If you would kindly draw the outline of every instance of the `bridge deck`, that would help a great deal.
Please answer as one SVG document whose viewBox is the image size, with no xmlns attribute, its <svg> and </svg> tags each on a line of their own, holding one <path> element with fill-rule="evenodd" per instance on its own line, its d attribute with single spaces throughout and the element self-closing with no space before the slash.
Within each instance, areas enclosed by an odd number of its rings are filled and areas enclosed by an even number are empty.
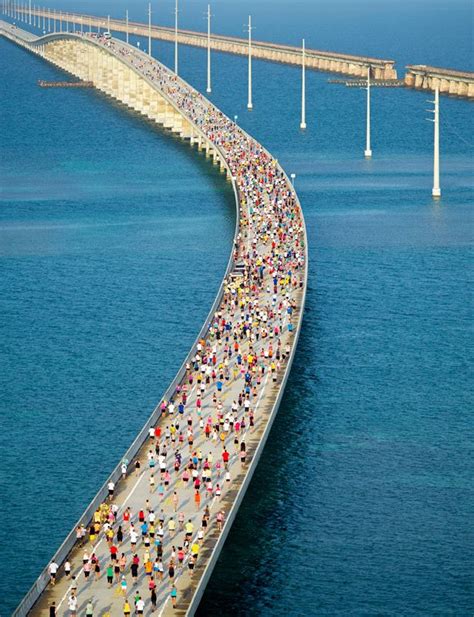
<svg viewBox="0 0 474 617">
<path fill-rule="evenodd" d="M 103 509 L 114 506 L 117 514 L 109 519 L 114 545 L 126 561 L 122 572 L 114 573 L 111 587 L 106 578 L 107 567 L 111 564 L 107 522 L 101 521 L 95 536 L 76 543 L 68 556 L 77 589 L 76 595 L 61 558 L 55 585 L 48 585 L 31 611 L 35 615 L 48 615 L 52 601 L 58 608 L 58 614 L 68 614 L 69 603 L 77 597 L 79 614 L 84 614 L 88 603 L 92 602 L 95 615 L 121 615 L 126 597 L 132 603 L 137 592 L 146 602 L 144 614 L 152 613 L 150 579 L 155 578 L 158 615 L 192 613 L 222 544 L 219 538 L 225 538 L 269 432 L 289 370 L 300 328 L 306 288 L 307 256 L 304 222 L 297 198 L 290 183 L 277 163 L 263 148 L 196 91 L 153 59 L 119 41 L 84 37 L 126 62 L 154 84 L 218 148 L 235 180 L 239 201 L 239 224 L 233 251 L 234 262 L 241 264 L 242 276 L 227 276 L 218 308 L 212 317 L 203 340 L 190 352 L 188 369 L 172 395 L 172 405 L 163 400 L 161 417 L 155 424 L 161 428 L 161 436 L 146 439 L 136 458 L 142 463 L 137 475 L 134 470 L 135 459 L 129 462 L 126 476 L 116 483 L 113 498 L 103 500 Z M 156 515 L 153 533 L 145 534 L 151 545 L 148 552 L 137 515 L 142 509 L 147 519 Z M 156 562 L 163 564 L 164 575 L 146 576 L 144 562 Z M 134 554 L 140 559 L 137 580 L 132 577 L 131 564 Z M 191 522 L 188 540 L 177 519 Z M 176 608 L 172 607 L 170 596 L 173 581 L 177 592 Z M 101 572 L 95 577 L 92 553 L 97 557 Z M 140 536 L 134 549 L 130 522 Z M 192 481 L 193 470 L 202 483 L 196 491 Z M 38 39 L 35 43 L 43 46 L 58 36 Z M 206 506 L 210 509 L 207 527 L 202 526 Z M 157 449 L 154 468 L 149 465 L 150 453 Z M 162 533 L 162 556 L 155 540 Z M 179 562 L 180 547 L 186 548 L 182 566 Z M 193 551 L 198 553 L 194 569 L 190 569 Z M 10 26 L 0 24 L 7 36 L 12 36 Z M 224 528 L 219 530 L 219 512 L 224 516 Z M 131 509 L 131 521 L 124 520 L 124 511 Z M 227 472 L 224 463 L 225 450 L 230 456 Z M 170 527 L 170 519 L 177 523 L 175 534 Z M 170 578 L 170 566 L 175 568 L 174 579 Z M 123 539 L 116 538 L 121 524 Z M 22 31 L 15 30 L 15 37 L 23 37 Z M 23 41 L 32 42 L 30 35 L 24 35 Z M 27 614 L 20 605 L 17 615 Z M 192 477 L 185 481 L 185 468 Z M 177 453 L 181 460 L 176 471 Z"/>
</svg>

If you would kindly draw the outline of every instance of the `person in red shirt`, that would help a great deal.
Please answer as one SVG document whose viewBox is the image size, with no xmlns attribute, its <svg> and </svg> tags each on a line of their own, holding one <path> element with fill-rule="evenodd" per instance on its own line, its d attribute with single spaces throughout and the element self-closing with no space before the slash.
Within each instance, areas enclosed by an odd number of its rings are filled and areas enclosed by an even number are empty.
<svg viewBox="0 0 474 617">
<path fill-rule="evenodd" d="M 226 470 L 227 470 L 230 457 L 230 455 L 224 446 L 223 454 L 222 452 L 222 457 L 224 464 Z"/>
<path fill-rule="evenodd" d="M 112 545 L 110 548 L 110 553 L 111 559 L 112 561 L 116 561 L 118 552 L 118 549 L 116 545 L 112 544 Z"/>
</svg>

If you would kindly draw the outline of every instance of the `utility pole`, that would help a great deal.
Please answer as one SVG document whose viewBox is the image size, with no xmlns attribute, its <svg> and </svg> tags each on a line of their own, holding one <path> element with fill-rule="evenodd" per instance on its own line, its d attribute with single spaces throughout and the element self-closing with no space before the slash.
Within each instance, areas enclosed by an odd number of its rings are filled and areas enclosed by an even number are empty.
<svg viewBox="0 0 474 617">
<path fill-rule="evenodd" d="M 429 111 L 434 114 L 434 120 L 429 119 L 434 123 L 434 146 L 433 169 L 433 179 L 432 198 L 440 198 L 441 194 L 440 183 L 440 175 L 439 152 L 439 87 L 436 87 L 435 92 L 435 100 L 430 102 L 434 103 L 434 109 Z"/>
<path fill-rule="evenodd" d="M 151 18 L 152 12 L 151 7 L 151 3 L 149 3 L 148 8 L 148 55 L 151 56 L 151 29 Z"/>
<path fill-rule="evenodd" d="M 212 90 L 211 85 L 211 13 L 210 6 L 208 3 L 207 20 L 207 87 L 206 92 L 210 94 Z"/>
<path fill-rule="evenodd" d="M 174 55 L 175 67 L 174 71 L 177 76 L 178 74 L 178 11 L 178 0 L 176 0 L 175 3 L 175 44 Z"/>
<path fill-rule="evenodd" d="M 248 110 L 253 110 L 252 95 L 252 33 L 252 26 L 251 17 L 249 14 L 249 19 L 247 27 L 248 27 L 248 102 L 247 106 Z"/>
<path fill-rule="evenodd" d="M 367 71 L 367 108 L 366 131 L 366 148 L 364 154 L 366 158 L 372 158 L 371 141 L 371 120 L 370 97 L 370 74 L 371 68 L 369 64 Z"/>
<path fill-rule="evenodd" d="M 306 122 L 306 96 L 305 92 L 306 88 L 305 67 L 305 38 L 302 41 L 302 92 L 301 115 L 301 120 L 300 127 L 303 131 L 307 127 Z"/>
</svg>

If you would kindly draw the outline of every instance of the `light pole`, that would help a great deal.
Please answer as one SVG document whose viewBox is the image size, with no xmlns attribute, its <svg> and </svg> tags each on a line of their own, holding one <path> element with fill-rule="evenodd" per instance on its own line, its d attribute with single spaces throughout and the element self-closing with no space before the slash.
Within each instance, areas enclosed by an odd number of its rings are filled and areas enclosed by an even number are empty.
<svg viewBox="0 0 474 617">
<path fill-rule="evenodd" d="M 210 6 L 208 3 L 207 20 L 207 85 L 206 92 L 210 94 L 212 90 L 211 87 L 211 15 Z"/>
<path fill-rule="evenodd" d="M 370 72 L 371 68 L 369 64 L 367 71 L 367 107 L 366 130 L 366 148 L 364 154 L 366 158 L 372 158 L 371 141 L 371 120 L 370 97 Z"/>
<path fill-rule="evenodd" d="M 434 146 L 433 169 L 433 180 L 432 197 L 436 199 L 441 197 L 440 180 L 439 149 L 439 87 L 436 87 L 435 92 L 435 100 L 430 102 L 434 103 L 434 109 L 429 111 L 434 114 L 434 119 L 428 119 L 434 123 Z"/>
<path fill-rule="evenodd" d="M 176 0 L 175 3 L 175 40 L 174 57 L 175 67 L 174 71 L 177 76 L 178 74 L 178 11 L 178 0 Z"/>
<path fill-rule="evenodd" d="M 110 15 L 108 15 L 107 18 L 107 31 L 109 35 L 110 33 Z"/>
<path fill-rule="evenodd" d="M 237 124 L 238 116 L 239 115 L 234 115 L 234 123 Z"/>
<path fill-rule="evenodd" d="M 294 187 L 295 183 L 296 175 L 295 173 L 291 173 L 290 176 L 293 187 Z"/>
<path fill-rule="evenodd" d="M 305 87 L 306 86 L 305 79 L 305 39 L 302 39 L 302 91 L 301 114 L 301 120 L 300 127 L 303 131 L 307 127 L 306 122 L 306 103 L 305 98 L 306 100 Z"/>
<path fill-rule="evenodd" d="M 252 36 L 251 34 L 252 30 L 252 26 L 251 17 L 249 14 L 249 19 L 247 27 L 248 29 L 248 102 L 247 106 L 248 110 L 253 110 L 252 95 Z"/>
<path fill-rule="evenodd" d="M 129 41 L 129 13 L 127 8 L 126 13 L 126 42 L 128 45 Z"/>
<path fill-rule="evenodd" d="M 152 12 L 151 7 L 151 3 L 149 3 L 148 8 L 148 55 L 151 56 L 151 29 L 151 18 Z"/>
</svg>

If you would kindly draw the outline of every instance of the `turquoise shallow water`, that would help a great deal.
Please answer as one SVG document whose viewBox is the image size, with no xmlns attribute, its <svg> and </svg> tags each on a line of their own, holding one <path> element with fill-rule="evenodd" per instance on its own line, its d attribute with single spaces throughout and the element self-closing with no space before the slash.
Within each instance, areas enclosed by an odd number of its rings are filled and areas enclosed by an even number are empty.
<svg viewBox="0 0 474 617">
<path fill-rule="evenodd" d="M 469 615 L 472 611 L 472 430 L 470 389 L 472 298 L 470 291 L 473 189 L 472 103 L 442 97 L 442 201 L 433 204 L 430 196 L 432 126 L 425 122 L 426 94 L 401 90 L 373 90 L 373 161 L 363 161 L 364 93 L 327 84 L 327 75 L 308 73 L 308 132 L 298 133 L 298 70 L 255 61 L 254 113 L 246 113 L 246 64 L 235 56 L 215 55 L 213 100 L 261 140 L 297 176 L 296 183 L 305 210 L 310 246 L 310 281 L 305 322 L 290 384 L 264 455 L 203 600 L 199 615 Z M 1 40 L 1 76 L 10 87 L 2 92 L 2 137 L 0 229 L 0 335 L 2 439 L 2 563 L 10 564 L 0 582 L 1 615 L 10 612 L 134 436 L 176 370 L 210 306 L 226 263 L 234 222 L 232 194 L 222 177 L 197 154 L 92 92 L 39 91 L 36 78 L 56 78 L 59 72 Z M 305 23 L 320 24 L 321 47 L 368 53 L 466 68 L 470 61 L 468 5 L 458 2 L 448 16 L 440 3 L 411 3 L 407 21 L 404 5 L 389 3 L 375 15 L 369 2 L 356 18 L 327 3 L 320 14 L 309 1 L 296 4 L 290 20 L 282 2 L 274 13 L 261 1 L 253 9 L 260 37 L 290 41 Z M 204 53 L 181 49 L 183 76 L 198 87 L 204 86 Z M 444 31 L 443 45 L 415 34 L 414 21 L 423 14 L 437 33 Z M 236 9 L 218 2 L 215 11 L 223 31 L 236 32 Z M 204 8 L 198 1 L 183 9 L 183 24 L 198 28 Z M 34 550 L 27 560 L 19 542 L 26 529 Z M 160 57 L 172 63 L 172 47 L 160 44 Z M 242 1 L 239 18 L 244 24 L 248 3 Z M 367 37 L 369 17 L 379 24 Z"/>
</svg>

